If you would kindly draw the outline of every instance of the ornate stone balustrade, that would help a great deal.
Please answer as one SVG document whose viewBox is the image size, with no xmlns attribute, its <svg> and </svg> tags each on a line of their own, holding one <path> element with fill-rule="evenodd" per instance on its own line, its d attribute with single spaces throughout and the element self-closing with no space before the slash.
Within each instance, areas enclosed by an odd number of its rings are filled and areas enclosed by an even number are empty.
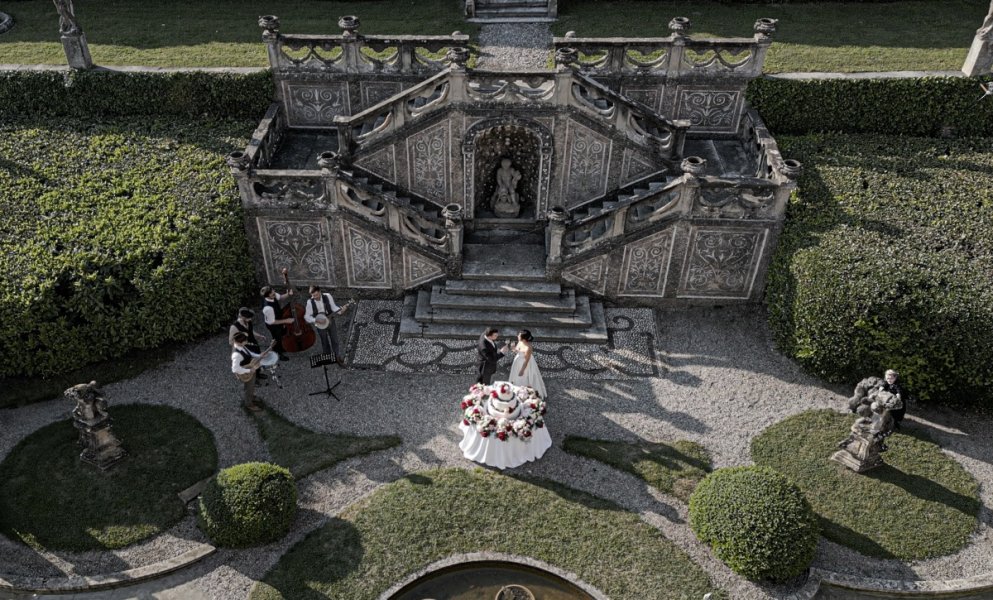
<svg viewBox="0 0 993 600">
<path fill-rule="evenodd" d="M 263 16 L 258 20 L 263 32 L 263 41 L 267 44 L 270 66 L 276 74 L 297 72 L 374 73 L 412 75 L 425 75 L 446 68 L 444 57 L 448 48 L 468 45 L 469 36 L 456 32 L 448 36 L 367 36 L 358 34 L 359 18 L 351 16 L 341 17 L 339 24 L 343 31 L 342 35 L 310 35 L 284 34 L 279 32 L 280 23 L 277 16 Z"/>
</svg>

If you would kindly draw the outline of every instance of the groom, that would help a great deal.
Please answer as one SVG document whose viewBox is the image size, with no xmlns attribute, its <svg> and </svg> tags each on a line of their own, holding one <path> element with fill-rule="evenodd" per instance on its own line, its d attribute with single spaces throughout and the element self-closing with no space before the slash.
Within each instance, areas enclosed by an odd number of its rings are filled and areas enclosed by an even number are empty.
<svg viewBox="0 0 993 600">
<path fill-rule="evenodd" d="M 509 345 L 505 344 L 498 350 L 496 344 L 499 334 L 499 330 L 494 327 L 489 327 L 485 331 L 479 338 L 477 346 L 477 355 L 476 364 L 479 375 L 477 382 L 478 383 L 490 386 L 492 378 L 496 371 L 498 362 L 505 354 L 509 349 Z"/>
</svg>

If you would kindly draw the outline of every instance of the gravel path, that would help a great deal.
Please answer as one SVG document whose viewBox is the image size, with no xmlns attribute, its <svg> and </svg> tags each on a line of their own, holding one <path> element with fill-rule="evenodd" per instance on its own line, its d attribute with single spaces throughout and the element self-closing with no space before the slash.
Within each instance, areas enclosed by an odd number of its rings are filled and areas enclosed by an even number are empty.
<svg viewBox="0 0 993 600">
<path fill-rule="evenodd" d="M 551 50 L 552 37 L 548 24 L 486 24 L 481 26 L 479 37 L 480 53 L 476 67 L 482 70 L 543 70 L 549 68 L 548 61 Z"/>
<path fill-rule="evenodd" d="M 698 543 L 687 525 L 686 505 L 647 487 L 642 481 L 598 463 L 562 452 L 559 445 L 567 433 L 619 440 L 694 440 L 707 446 L 717 467 L 749 463 L 749 440 L 762 429 L 790 415 L 813 408 L 844 407 L 844 390 L 830 391 L 772 350 L 761 312 L 753 307 L 659 312 L 661 377 L 619 381 L 547 380 L 552 404 L 548 421 L 555 445 L 541 460 L 518 470 L 610 499 L 639 514 L 708 570 L 716 583 L 737 599 L 782 597 L 789 589 L 758 586 L 735 575 Z M 129 588 L 89 595 L 94 598 L 132 598 L 155 592 L 158 598 L 244 598 L 255 580 L 261 577 L 291 545 L 331 516 L 382 485 L 419 470 L 441 467 L 474 467 L 460 455 L 455 402 L 470 382 L 465 375 L 349 371 L 342 373 L 341 403 L 306 393 L 323 388 L 323 377 L 299 358 L 281 366 L 286 388 L 260 388 L 272 407 L 291 420 L 319 431 L 374 435 L 399 433 L 403 446 L 345 462 L 305 479 L 300 485 L 301 513 L 290 535 L 279 543 L 246 551 L 223 550 L 180 573 Z M 105 387 L 111 407 L 128 402 L 162 403 L 184 409 L 202 421 L 216 436 L 221 466 L 267 458 L 254 426 L 238 407 L 238 384 L 226 374 L 226 339 L 220 336 L 183 351 L 173 362 L 134 379 Z M 3 574 L 97 573 L 138 566 L 174 556 L 203 540 L 189 518 L 165 535 L 117 552 L 39 554 L 0 538 Z M 814 566 L 834 571 L 900 579 L 965 577 L 987 571 L 993 562 L 990 510 L 984 507 L 982 528 L 970 546 L 955 555 L 912 564 L 866 558 L 838 545 L 822 542 Z M 908 417 L 928 427 L 948 451 L 982 482 L 993 481 L 993 449 L 985 444 L 990 424 L 939 412 Z M 3 412 L 4 427 L 0 429 L 0 457 L 29 432 L 66 415 L 67 408 L 61 399 Z M 989 485 L 982 489 L 985 507 L 993 506 Z"/>
</svg>

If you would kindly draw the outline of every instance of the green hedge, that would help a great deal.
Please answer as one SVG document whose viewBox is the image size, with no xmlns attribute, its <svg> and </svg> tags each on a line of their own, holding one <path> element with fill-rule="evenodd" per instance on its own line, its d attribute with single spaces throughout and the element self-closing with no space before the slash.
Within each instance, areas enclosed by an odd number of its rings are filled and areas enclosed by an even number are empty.
<svg viewBox="0 0 993 600">
<path fill-rule="evenodd" d="M 199 500 L 198 525 L 215 544 L 231 547 L 241 547 L 261 544 L 278 540 L 288 531 L 293 522 L 296 512 L 297 490 L 289 469 L 268 463 L 245 463 L 222 470 L 205 488 Z"/>
<path fill-rule="evenodd" d="M 243 147 L 255 121 L 230 122 L 150 119 L 93 123 L 63 119 L 0 124 L 0 208 L 4 221 L 0 247 L 0 345 L 0 376 L 56 374 L 95 361 L 119 356 L 134 348 L 150 348 L 215 331 L 219 323 L 227 320 L 250 290 L 253 276 L 236 188 L 223 159 L 228 152 Z"/>
<path fill-rule="evenodd" d="M 269 71 L 241 74 L 206 72 L 132 72 L 99 70 L 87 71 L 0 71 L 0 117 L 15 117 L 34 116 L 77 117 L 155 115 L 261 119 L 273 97 L 272 77 Z"/>
<path fill-rule="evenodd" d="M 802 574 L 812 562 L 818 541 L 817 519 L 802 492 L 784 476 L 769 467 L 750 466 L 720 469 L 709 475 L 699 484 L 690 499 L 689 510 L 690 526 L 700 540 L 710 545 L 716 556 L 736 572 L 751 579 L 785 581 Z"/>
<path fill-rule="evenodd" d="M 894 79 L 852 79 L 792 80 L 766 77 L 752 81 L 747 90 L 747 98 L 762 116 L 767 125 L 776 135 L 827 132 L 902 134 L 928 136 L 945 134 L 948 127 L 957 136 L 993 135 L 993 97 L 976 102 L 982 94 L 979 83 L 990 78 L 934 77 Z"/>
<path fill-rule="evenodd" d="M 886 368 L 897 369 L 910 390 L 925 400 L 982 402 L 993 397 L 993 196 L 990 185 L 993 163 L 990 139 L 951 140 L 889 136 L 821 135 L 779 139 L 784 155 L 800 159 L 806 166 L 788 210 L 788 217 L 768 274 L 766 297 L 771 328 L 781 349 L 814 373 L 834 382 L 852 384 L 869 375 L 881 375 Z"/>
</svg>

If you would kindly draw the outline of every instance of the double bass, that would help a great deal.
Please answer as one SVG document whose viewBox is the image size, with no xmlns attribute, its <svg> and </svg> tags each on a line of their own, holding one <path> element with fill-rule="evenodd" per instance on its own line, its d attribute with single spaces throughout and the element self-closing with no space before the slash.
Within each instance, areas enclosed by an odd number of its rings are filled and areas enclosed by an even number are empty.
<svg viewBox="0 0 993 600">
<path fill-rule="evenodd" d="M 312 346 L 316 340 L 316 334 L 304 318 L 305 311 L 304 307 L 294 302 L 292 295 L 282 311 L 281 318 L 293 318 L 293 323 L 287 326 L 287 332 L 282 338 L 282 345 L 286 352 L 292 353 L 304 351 Z M 287 268 L 283 268 L 281 272 L 287 290 L 291 289 Z"/>
</svg>

